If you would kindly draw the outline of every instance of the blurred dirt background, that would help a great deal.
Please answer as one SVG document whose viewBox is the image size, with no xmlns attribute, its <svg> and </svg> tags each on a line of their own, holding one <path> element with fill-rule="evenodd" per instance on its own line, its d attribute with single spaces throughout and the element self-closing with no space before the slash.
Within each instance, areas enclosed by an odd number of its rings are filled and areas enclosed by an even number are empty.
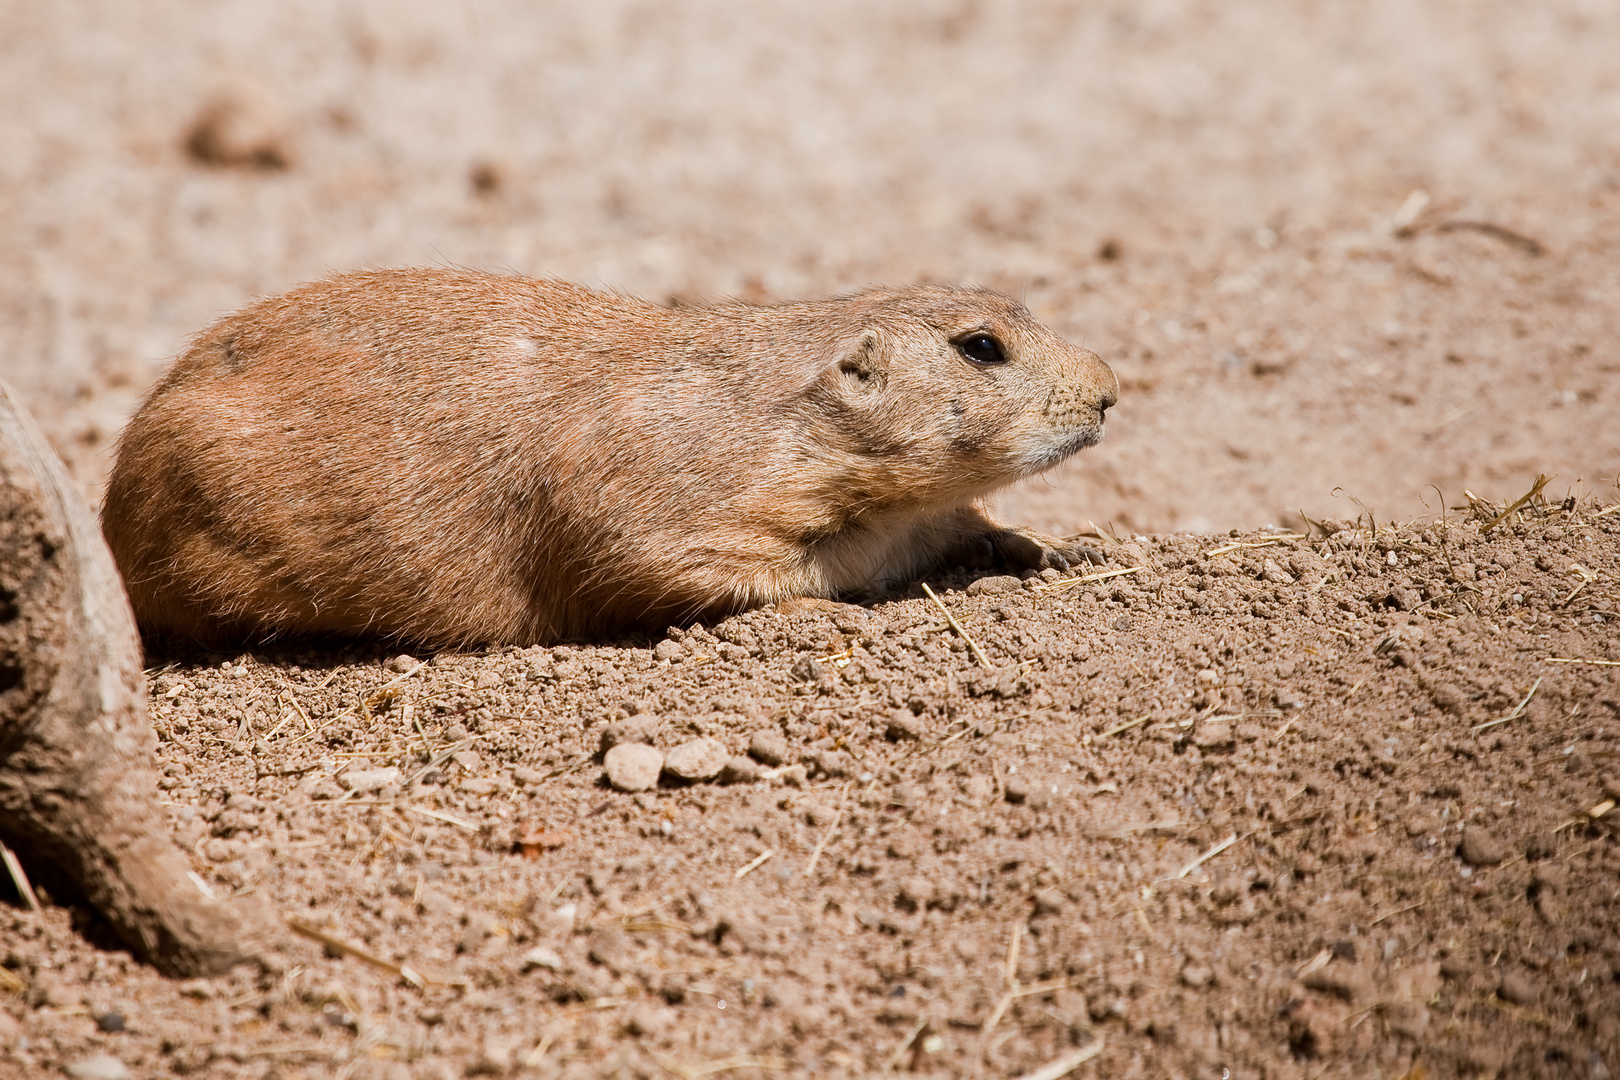
<svg viewBox="0 0 1620 1080">
<path fill-rule="evenodd" d="M 383 653 L 202 658 L 152 674 L 175 826 L 208 884 L 456 984 L 427 987 L 296 944 L 276 975 L 175 987 L 76 937 L 64 909 L 0 909 L 0 1075 L 89 1067 L 73 1075 L 428 1076 L 571 1070 L 580 1075 L 865 1075 L 881 1070 L 1012 1076 L 1104 1042 L 1077 1076 L 1607 1075 L 1618 1068 L 1613 819 L 1592 812 L 1616 796 L 1615 484 L 1620 464 L 1620 10 L 1608 2 L 1249 2 L 689 4 L 0 2 L 0 377 L 14 384 L 94 501 L 119 428 L 186 337 L 247 300 L 341 268 L 440 263 L 558 276 L 656 298 L 795 298 L 896 281 L 984 282 L 1114 364 L 1124 387 L 1103 445 L 1002 500 L 1008 518 L 1065 534 L 1090 530 L 1124 576 L 1061 590 L 941 595 L 1000 635 L 990 683 L 922 599 L 715 637 L 435 659 L 408 698 L 375 694 L 407 670 Z M 600 725 L 652 715 L 661 749 L 706 732 L 737 756 L 767 727 L 806 774 L 633 797 L 597 786 Z M 1483 531 L 1540 474 L 1555 476 L 1537 499 Z M 402 770 L 369 790 L 342 777 L 375 767 Z M 1057 779 L 1017 796 L 1013 769 Z M 1460 820 L 1499 847 L 1466 852 Z M 1231 833 L 1234 846 L 1162 884 Z M 918 728 L 886 738 L 897 709 Z"/>
</svg>

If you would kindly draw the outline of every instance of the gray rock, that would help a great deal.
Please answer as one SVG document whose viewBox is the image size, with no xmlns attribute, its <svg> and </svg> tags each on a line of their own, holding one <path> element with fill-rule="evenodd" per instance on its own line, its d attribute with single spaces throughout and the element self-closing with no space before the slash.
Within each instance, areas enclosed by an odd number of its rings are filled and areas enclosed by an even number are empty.
<svg viewBox="0 0 1620 1080">
<path fill-rule="evenodd" d="M 716 778 L 725 766 L 730 756 L 725 746 L 713 738 L 701 737 L 684 743 L 670 750 L 663 760 L 664 771 L 686 781 L 702 781 Z"/>
<path fill-rule="evenodd" d="M 646 791 L 654 787 L 664 764 L 664 757 L 656 748 L 637 742 L 615 744 L 604 756 L 604 767 L 609 782 L 615 789 L 626 792 Z"/>
<path fill-rule="evenodd" d="M 755 732 L 751 737 L 748 748 L 749 755 L 767 766 L 775 767 L 784 764 L 789 754 L 789 748 L 786 739 L 778 732 L 766 728 Z"/>
</svg>

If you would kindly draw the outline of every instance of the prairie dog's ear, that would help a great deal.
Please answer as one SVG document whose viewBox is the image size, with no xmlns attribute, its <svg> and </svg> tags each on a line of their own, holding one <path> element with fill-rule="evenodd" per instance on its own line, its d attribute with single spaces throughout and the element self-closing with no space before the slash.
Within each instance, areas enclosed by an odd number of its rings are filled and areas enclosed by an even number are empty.
<svg viewBox="0 0 1620 1080">
<path fill-rule="evenodd" d="M 879 391 L 886 385 L 888 373 L 889 350 L 882 334 L 877 329 L 867 329 L 824 372 L 823 379 L 848 392 L 862 394 Z"/>
</svg>

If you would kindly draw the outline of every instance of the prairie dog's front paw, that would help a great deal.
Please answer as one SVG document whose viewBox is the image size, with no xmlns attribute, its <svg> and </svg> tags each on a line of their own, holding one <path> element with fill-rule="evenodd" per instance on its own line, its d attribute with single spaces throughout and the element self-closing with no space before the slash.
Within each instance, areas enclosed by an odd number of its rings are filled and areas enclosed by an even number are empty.
<svg viewBox="0 0 1620 1080">
<path fill-rule="evenodd" d="M 958 564 L 971 568 L 984 568 L 999 563 L 1016 570 L 1056 569 L 1062 571 L 1084 564 L 1101 565 L 1103 556 L 1094 549 L 1078 543 L 1053 537 L 1028 529 L 996 529 L 963 542 L 953 555 Z"/>
<path fill-rule="evenodd" d="M 1090 547 L 1077 542 L 1053 537 L 1030 530 L 1011 529 L 1002 531 L 995 542 L 1010 564 L 1016 558 L 1024 569 L 1043 569 L 1048 568 L 1064 571 L 1082 565 L 1100 565 L 1105 561 L 1101 553 Z"/>
</svg>

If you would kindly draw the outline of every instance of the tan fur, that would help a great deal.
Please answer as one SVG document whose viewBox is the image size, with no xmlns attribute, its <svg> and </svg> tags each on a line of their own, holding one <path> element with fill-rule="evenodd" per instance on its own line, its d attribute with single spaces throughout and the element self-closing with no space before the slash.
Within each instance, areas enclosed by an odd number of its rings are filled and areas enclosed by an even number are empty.
<svg viewBox="0 0 1620 1080">
<path fill-rule="evenodd" d="M 996 555 L 1019 566 L 1063 565 L 1078 549 L 992 523 L 978 501 L 995 489 L 1049 467 L 1098 438 L 1118 385 L 1105 363 L 1050 333 L 1013 300 L 988 291 L 914 286 L 804 303 L 667 308 L 566 283 L 457 270 L 419 269 L 344 274 L 255 304 L 204 331 L 151 394 L 122 437 L 102 524 L 145 631 L 215 644 L 301 634 L 380 635 L 434 646 L 548 642 L 717 616 L 794 597 L 830 597 L 902 584 L 942 562 Z M 1003 343 L 1006 364 L 975 366 L 952 342 L 981 329 Z"/>
</svg>

